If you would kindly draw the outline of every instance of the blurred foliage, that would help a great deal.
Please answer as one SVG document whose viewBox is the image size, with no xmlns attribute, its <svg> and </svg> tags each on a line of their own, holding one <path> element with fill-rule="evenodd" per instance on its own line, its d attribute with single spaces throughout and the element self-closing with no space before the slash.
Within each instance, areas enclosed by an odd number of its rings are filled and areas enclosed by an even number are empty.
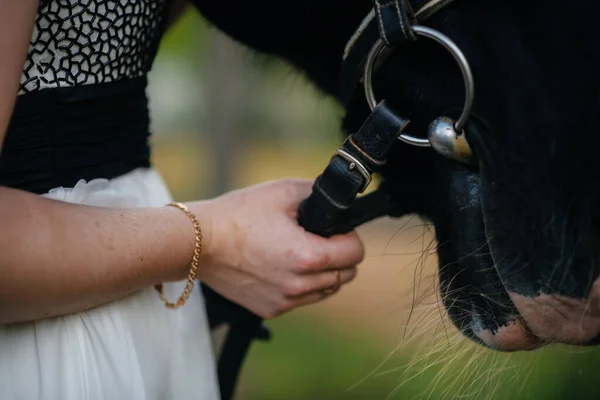
<svg viewBox="0 0 600 400">
<path fill-rule="evenodd" d="M 188 9 L 177 22 L 168 31 L 162 41 L 160 47 L 160 55 L 169 58 L 177 58 L 188 63 L 191 59 L 196 60 L 203 60 L 202 55 L 208 54 L 208 46 L 207 35 L 209 31 L 209 25 L 195 9 Z M 189 57 L 195 53 L 200 57 Z"/>
<path fill-rule="evenodd" d="M 298 71 L 285 61 L 271 56 L 254 52 L 239 44 L 243 59 L 244 86 L 241 90 L 243 98 L 239 103 L 235 118 L 240 134 L 237 140 L 255 143 L 260 141 L 283 144 L 309 142 L 321 142 L 328 145 L 337 145 L 341 138 L 339 126 L 342 109 L 337 103 L 323 94 Z M 191 133 L 197 136 L 207 136 L 207 101 L 206 81 L 212 78 L 207 71 L 211 53 L 211 35 L 215 32 L 195 9 L 191 9 L 165 34 L 151 77 L 156 82 L 164 82 L 151 98 L 155 103 L 164 98 L 169 99 L 152 108 L 159 113 L 168 107 L 170 115 L 160 118 L 168 120 L 169 124 L 159 128 L 157 133 L 160 139 L 164 130 L 178 129 L 180 134 Z"/>
</svg>

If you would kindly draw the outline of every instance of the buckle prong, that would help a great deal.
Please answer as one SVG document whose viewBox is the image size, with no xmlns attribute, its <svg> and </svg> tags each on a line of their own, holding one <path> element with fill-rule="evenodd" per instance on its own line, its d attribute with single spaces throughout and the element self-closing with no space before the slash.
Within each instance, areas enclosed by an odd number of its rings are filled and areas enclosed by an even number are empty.
<svg viewBox="0 0 600 400">
<path fill-rule="evenodd" d="M 372 176 L 367 169 L 362 163 L 362 162 L 351 154 L 346 151 L 339 148 L 335 150 L 335 151 L 330 160 L 337 156 L 341 157 L 348 162 L 348 169 L 351 171 L 356 170 L 362 175 L 364 179 L 364 183 L 359 193 L 363 193 L 368 187 L 372 180 Z"/>
</svg>

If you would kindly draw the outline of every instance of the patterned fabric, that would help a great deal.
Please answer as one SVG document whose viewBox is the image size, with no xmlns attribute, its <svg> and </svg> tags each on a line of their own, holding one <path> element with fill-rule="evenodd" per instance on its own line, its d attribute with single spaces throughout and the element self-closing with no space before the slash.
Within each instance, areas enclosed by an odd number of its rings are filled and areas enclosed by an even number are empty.
<svg viewBox="0 0 600 400">
<path fill-rule="evenodd" d="M 21 78 L 19 94 L 27 93 L 50 88 L 112 82 L 123 79 L 143 76 L 149 72 L 166 23 L 168 0 L 50 0 L 41 2 L 27 58 Z"/>
</svg>

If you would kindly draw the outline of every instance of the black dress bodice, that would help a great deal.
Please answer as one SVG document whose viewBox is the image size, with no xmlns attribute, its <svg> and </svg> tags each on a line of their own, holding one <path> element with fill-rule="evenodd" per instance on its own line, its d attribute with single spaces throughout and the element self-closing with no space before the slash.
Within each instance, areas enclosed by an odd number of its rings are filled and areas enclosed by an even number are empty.
<svg viewBox="0 0 600 400">
<path fill-rule="evenodd" d="M 139 167 L 148 167 L 150 163 L 150 120 L 146 93 L 147 75 L 151 68 L 167 21 L 168 0 L 49 0 L 41 2 L 21 78 L 18 96 L 0 155 L 0 185 L 17 188 L 41 194 L 57 186 L 71 187 L 80 179 L 113 178 Z"/>
</svg>

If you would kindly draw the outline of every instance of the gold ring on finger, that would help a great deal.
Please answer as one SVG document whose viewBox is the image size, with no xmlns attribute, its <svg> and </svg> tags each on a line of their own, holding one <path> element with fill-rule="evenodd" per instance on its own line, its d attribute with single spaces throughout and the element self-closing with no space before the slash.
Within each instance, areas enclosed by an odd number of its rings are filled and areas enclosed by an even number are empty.
<svg viewBox="0 0 600 400">
<path fill-rule="evenodd" d="M 324 290 L 324 294 L 329 295 L 339 290 L 339 289 L 341 285 L 341 273 L 339 269 L 335 269 L 334 271 L 336 275 L 336 283 L 331 287 Z"/>
<path fill-rule="evenodd" d="M 337 269 L 335 270 L 336 274 L 336 283 L 335 290 L 338 290 L 340 288 L 341 284 L 341 273 L 340 269 Z"/>
</svg>

